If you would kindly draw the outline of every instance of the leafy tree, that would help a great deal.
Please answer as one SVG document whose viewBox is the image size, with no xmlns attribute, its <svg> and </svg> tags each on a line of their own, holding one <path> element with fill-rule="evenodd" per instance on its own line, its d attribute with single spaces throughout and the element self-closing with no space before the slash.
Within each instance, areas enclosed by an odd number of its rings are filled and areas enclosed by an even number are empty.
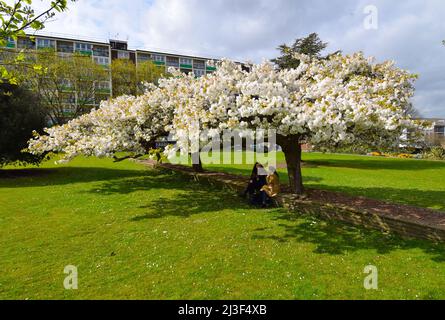
<svg viewBox="0 0 445 320">
<path fill-rule="evenodd" d="M 136 81 L 137 81 L 136 68 L 135 64 L 131 61 L 127 59 L 116 59 L 112 61 L 111 68 L 112 77 L 113 95 L 115 97 L 123 95 L 131 95 L 135 96 L 137 94 L 137 90 Z"/>
<path fill-rule="evenodd" d="M 35 52 L 35 60 L 43 69 L 30 72 L 25 68 L 19 69 L 26 74 L 26 86 L 37 94 L 45 108 L 47 117 L 51 120 L 52 124 L 59 125 L 64 123 L 69 119 L 80 115 L 89 112 L 93 106 L 101 100 L 106 99 L 109 95 L 110 87 L 106 93 L 100 94 L 100 90 L 107 90 L 100 87 L 102 83 L 109 83 L 109 71 L 96 63 L 90 57 L 77 53 L 67 57 L 62 57 L 58 55 L 52 50 Z"/>
<path fill-rule="evenodd" d="M 8 83 L 1 83 L 0 89 L 0 167 L 10 164 L 38 164 L 44 157 L 44 155 L 34 155 L 20 152 L 27 147 L 28 140 L 32 138 L 32 134 L 34 130 L 42 132 L 46 124 L 44 111 L 39 101 L 38 97 L 28 90 Z"/>
<path fill-rule="evenodd" d="M 143 93 L 144 89 L 144 83 L 155 83 L 166 73 L 161 69 L 149 61 L 140 63 L 139 62 L 137 67 L 131 60 L 125 59 L 117 59 L 112 61 L 111 71 L 112 69 L 113 96 L 116 97 L 123 95 L 131 95 L 135 96 Z"/>
<path fill-rule="evenodd" d="M 147 62 L 142 62 L 138 63 L 137 70 L 137 78 L 138 94 L 143 94 L 145 90 L 145 86 L 144 83 L 149 83 L 158 84 L 159 79 L 164 77 L 168 77 L 163 67 L 159 67 L 150 61 L 145 61 Z"/>
<path fill-rule="evenodd" d="M 37 12 L 32 7 L 32 0 L 15 0 L 12 4 L 8 4 L 7 1 L 0 1 L 0 48 L 5 48 L 10 38 L 11 39 L 16 40 L 21 36 L 25 36 L 25 31 L 28 29 L 40 30 L 44 29 L 44 25 L 47 21 L 55 16 L 56 12 L 61 12 L 67 10 L 67 6 L 68 0 L 54 0 L 49 3 L 47 9 L 41 12 Z M 7 80 L 13 83 L 17 83 L 17 79 L 12 76 L 9 71 L 9 67 L 22 63 L 24 60 L 24 55 L 20 54 L 11 59 L 0 61 L 0 81 Z M 77 0 L 70 0 L 73 2 Z"/>
<path fill-rule="evenodd" d="M 294 56 L 297 54 L 304 54 L 311 57 L 320 57 L 320 53 L 328 47 L 328 43 L 323 42 L 319 37 L 317 33 L 312 33 L 306 37 L 297 39 L 295 41 L 292 45 L 288 46 L 287 44 L 280 45 L 278 48 L 281 54 L 281 56 L 275 59 L 270 60 L 275 64 L 281 69 L 288 69 L 297 68 L 300 64 L 300 60 Z"/>
</svg>

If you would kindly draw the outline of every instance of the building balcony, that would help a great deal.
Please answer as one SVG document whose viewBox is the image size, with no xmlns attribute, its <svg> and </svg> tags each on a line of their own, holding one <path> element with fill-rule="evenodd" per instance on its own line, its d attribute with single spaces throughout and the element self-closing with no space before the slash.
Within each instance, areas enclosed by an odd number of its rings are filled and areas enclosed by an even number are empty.
<svg viewBox="0 0 445 320">
<path fill-rule="evenodd" d="M 193 68 L 191 64 L 180 64 L 180 68 L 185 69 L 192 69 Z"/>
<path fill-rule="evenodd" d="M 92 51 L 80 50 L 76 50 L 76 53 L 78 53 L 82 55 L 88 56 L 92 56 L 93 52 L 92 54 Z"/>
<path fill-rule="evenodd" d="M 111 89 L 109 88 L 96 88 L 95 91 L 98 94 L 107 94 L 107 95 L 111 94 Z"/>
</svg>

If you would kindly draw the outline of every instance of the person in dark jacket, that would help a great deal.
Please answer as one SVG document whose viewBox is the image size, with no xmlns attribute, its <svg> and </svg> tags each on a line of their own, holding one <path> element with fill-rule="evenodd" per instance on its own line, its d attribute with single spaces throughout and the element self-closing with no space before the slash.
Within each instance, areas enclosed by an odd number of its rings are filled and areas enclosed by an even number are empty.
<svg viewBox="0 0 445 320">
<path fill-rule="evenodd" d="M 243 194 L 244 197 L 248 197 L 250 203 L 255 204 L 259 204 L 261 201 L 261 190 L 267 183 L 266 176 L 267 178 L 267 173 L 262 164 L 256 163 L 252 171 L 251 178 L 250 178 L 248 186 Z"/>
</svg>

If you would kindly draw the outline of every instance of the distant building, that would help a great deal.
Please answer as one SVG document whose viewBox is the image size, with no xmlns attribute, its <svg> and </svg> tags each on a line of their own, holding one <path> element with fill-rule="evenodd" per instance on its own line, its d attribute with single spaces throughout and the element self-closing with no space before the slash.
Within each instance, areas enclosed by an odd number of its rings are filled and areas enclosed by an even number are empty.
<svg viewBox="0 0 445 320">
<path fill-rule="evenodd" d="M 114 40 L 109 40 L 109 42 L 93 41 L 77 38 L 58 37 L 47 35 L 39 34 L 20 38 L 16 41 L 9 38 L 5 48 L 12 51 L 25 49 L 29 50 L 52 49 L 60 56 L 69 56 L 76 52 L 91 57 L 92 60 L 110 70 L 110 75 L 109 80 L 96 83 L 95 97 L 90 100 L 95 102 L 90 106 L 93 108 L 98 106 L 101 101 L 109 99 L 112 95 L 111 61 L 117 59 L 127 59 L 133 62 L 137 65 L 142 62 L 151 61 L 160 68 L 164 68 L 166 72 L 169 67 L 175 67 L 185 73 L 192 73 L 198 77 L 214 72 L 216 69 L 210 61 L 216 62 L 217 59 L 168 53 L 143 50 L 128 50 L 128 41 Z M 242 68 L 249 68 L 245 64 Z M 67 117 L 70 111 L 67 110 Z"/>
<path fill-rule="evenodd" d="M 126 59 L 130 60 L 136 64 L 150 61 L 159 67 L 168 69 L 170 66 L 179 69 L 185 73 L 193 73 L 198 77 L 214 72 L 216 68 L 208 63 L 211 61 L 217 61 L 217 59 L 183 55 L 164 53 L 166 52 L 158 52 L 142 50 L 129 50 L 127 41 L 110 40 L 111 52 L 111 56 L 112 60 L 117 59 Z"/>
<path fill-rule="evenodd" d="M 428 134 L 432 135 L 436 135 L 444 137 L 445 135 L 445 119 L 435 118 L 423 118 L 418 120 L 427 121 L 433 124 L 432 125 L 427 131 Z"/>
<path fill-rule="evenodd" d="M 435 118 L 427 118 L 419 120 L 429 121 L 432 125 L 426 132 L 428 141 L 433 143 L 434 144 L 442 144 L 445 148 L 445 119 Z"/>
<path fill-rule="evenodd" d="M 88 56 L 95 62 L 110 71 L 111 58 L 111 49 L 109 44 L 95 41 L 87 41 L 76 39 L 61 38 L 49 36 L 37 35 L 33 36 L 21 37 L 15 41 L 9 38 L 5 49 L 11 52 L 15 52 L 21 50 L 27 50 L 27 52 L 33 52 L 44 49 L 49 50 L 53 49 L 58 56 L 62 57 L 68 57 L 74 53 L 79 53 L 83 55 Z M 112 94 L 111 72 L 108 79 L 96 82 L 94 90 L 90 90 L 95 93 L 88 104 L 92 108 L 99 105 L 101 101 L 109 99 Z M 64 105 L 64 114 L 68 120 L 73 116 L 70 107 L 77 104 L 75 100 L 77 96 L 73 91 L 68 83 L 62 85 L 64 91 L 57 93 L 66 97 L 66 105 Z"/>
</svg>

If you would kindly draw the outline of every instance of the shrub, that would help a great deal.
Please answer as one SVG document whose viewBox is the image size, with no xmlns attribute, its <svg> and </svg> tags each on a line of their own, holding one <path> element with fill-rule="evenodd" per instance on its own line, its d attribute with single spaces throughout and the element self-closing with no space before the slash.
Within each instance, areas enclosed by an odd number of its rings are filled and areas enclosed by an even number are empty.
<svg viewBox="0 0 445 320">
<path fill-rule="evenodd" d="M 373 156 L 376 157 L 384 156 L 379 152 L 372 152 L 367 155 Z"/>
<path fill-rule="evenodd" d="M 435 147 L 433 147 L 426 152 L 424 153 L 423 157 L 424 159 L 437 160 L 445 160 L 445 148 L 437 146 Z"/>
<path fill-rule="evenodd" d="M 403 154 L 398 154 L 397 157 L 400 158 L 405 159 L 409 159 L 414 158 L 414 155 L 410 154 L 402 153 Z"/>
<path fill-rule="evenodd" d="M 33 130 L 42 131 L 46 124 L 44 112 L 42 107 L 35 95 L 28 91 L 17 86 L 5 83 L 0 84 L 0 167 L 10 164 L 17 164 L 21 165 L 30 164 L 38 164 L 43 160 L 44 156 L 35 156 L 21 151 L 27 147 L 27 141 L 32 138 L 32 134 Z"/>
</svg>

